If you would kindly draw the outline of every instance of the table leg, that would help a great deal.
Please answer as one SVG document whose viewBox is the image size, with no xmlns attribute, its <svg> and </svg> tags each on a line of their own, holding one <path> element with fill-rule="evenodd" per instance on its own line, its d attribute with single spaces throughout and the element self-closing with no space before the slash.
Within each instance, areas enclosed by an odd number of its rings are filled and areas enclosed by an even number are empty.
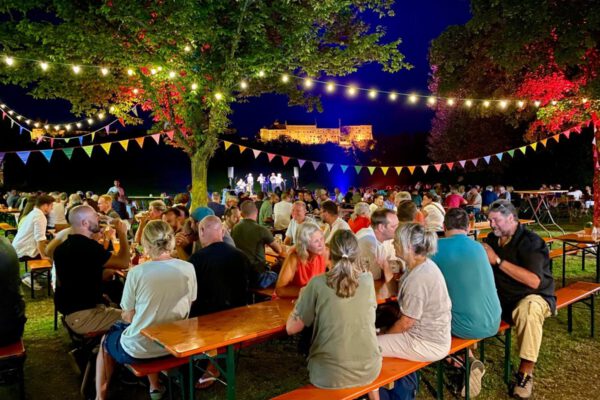
<svg viewBox="0 0 600 400">
<path fill-rule="evenodd" d="M 592 294 L 591 297 L 590 301 L 591 317 L 590 321 L 591 327 L 591 335 L 592 339 L 594 337 L 595 329 L 595 294 Z"/>
<path fill-rule="evenodd" d="M 470 398 L 470 373 L 471 365 L 470 367 L 469 348 L 465 349 L 465 364 L 464 362 L 465 370 L 465 400 L 469 400 Z"/>
<path fill-rule="evenodd" d="M 565 274 L 566 276 L 566 243 L 564 240 L 562 243 L 562 252 L 563 250 L 562 259 L 562 287 L 565 287 L 566 279 Z"/>
<path fill-rule="evenodd" d="M 227 400 L 234 400 L 236 396 L 235 395 L 235 389 L 236 391 L 235 382 L 235 354 L 233 345 L 227 346 L 226 367 L 227 389 Z"/>
<path fill-rule="evenodd" d="M 512 337 L 511 332 L 511 328 L 508 328 L 505 332 L 505 348 L 504 363 L 505 361 L 504 370 L 504 380 L 507 385 L 511 384 L 510 383 L 511 369 L 511 343 Z"/>
<path fill-rule="evenodd" d="M 565 233 L 563 229 L 555 222 L 552 216 L 551 211 L 545 196 L 541 196 L 540 201 L 542 206 L 545 208 L 549 218 L 552 224 L 558 228 L 563 234 Z M 544 229 L 549 233 L 545 228 Z"/>
<path fill-rule="evenodd" d="M 532 200 L 532 196 L 528 196 L 527 199 L 533 214 L 533 216 L 539 226 L 543 228 L 550 236 L 550 233 L 542 223 L 538 213 L 540 205 L 540 204 L 539 200 L 538 203 L 537 207 L 534 207 L 533 204 Z"/>
<path fill-rule="evenodd" d="M 194 357 L 190 357 L 188 366 L 189 370 L 189 399 L 192 400 L 195 398 L 195 390 L 194 369 Z M 186 394 L 182 393 L 182 398 L 183 396 L 185 400 L 185 395 Z"/>
<path fill-rule="evenodd" d="M 596 282 L 599 283 L 600 283 L 600 244 L 597 244 L 596 247 Z"/>
</svg>

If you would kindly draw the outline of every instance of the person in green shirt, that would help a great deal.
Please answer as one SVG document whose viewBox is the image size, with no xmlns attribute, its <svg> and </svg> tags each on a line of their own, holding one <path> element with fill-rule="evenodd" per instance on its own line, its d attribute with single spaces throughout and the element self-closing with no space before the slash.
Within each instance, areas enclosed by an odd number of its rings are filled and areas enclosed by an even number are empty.
<svg viewBox="0 0 600 400">
<path fill-rule="evenodd" d="M 340 230 L 335 232 L 330 242 L 330 260 L 333 267 L 326 273 L 313 277 L 302 291 L 294 309 L 288 319 L 286 327 L 289 335 L 301 332 L 306 327 L 313 327 L 312 341 L 308 357 L 308 366 L 310 382 L 317 387 L 328 389 L 353 387 L 369 384 L 377 378 L 381 369 L 382 357 L 377 341 L 375 326 L 375 313 L 377 305 L 373 279 L 370 273 L 361 270 L 356 260 L 358 255 L 358 242 L 350 230 Z"/>
<path fill-rule="evenodd" d="M 259 225 L 264 226 L 272 226 L 273 222 L 273 205 L 279 201 L 279 197 L 274 193 L 270 195 L 268 202 L 264 200 L 259 211 L 258 221 Z"/>
</svg>

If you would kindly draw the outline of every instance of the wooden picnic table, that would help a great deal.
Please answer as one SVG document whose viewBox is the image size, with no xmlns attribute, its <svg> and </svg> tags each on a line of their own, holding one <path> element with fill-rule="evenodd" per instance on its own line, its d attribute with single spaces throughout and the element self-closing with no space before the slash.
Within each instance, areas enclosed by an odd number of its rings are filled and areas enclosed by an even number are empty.
<svg viewBox="0 0 600 400">
<path fill-rule="evenodd" d="M 563 288 L 566 283 L 566 259 L 567 251 L 574 247 L 585 252 L 589 252 L 595 254 L 596 260 L 596 282 L 599 283 L 600 281 L 600 236 L 594 238 L 591 234 L 587 234 L 582 230 L 580 231 L 564 234 L 555 238 L 556 239 L 562 241 L 563 245 L 562 249 L 563 251 L 562 280 Z M 583 254 L 582 261 L 582 266 L 585 261 L 585 253 Z"/>
<path fill-rule="evenodd" d="M 531 209 L 533 217 L 540 227 L 546 231 L 548 235 L 551 235 L 547 228 L 542 224 L 541 220 L 544 214 L 547 216 L 551 224 L 555 226 L 564 234 L 564 230 L 556 223 L 552 215 L 548 200 L 558 195 L 562 195 L 567 193 L 567 190 L 521 190 L 513 192 L 520 195 L 524 198 Z M 536 204 L 534 205 L 533 199 L 536 199 Z"/>
<path fill-rule="evenodd" d="M 19 209 L 15 208 L 0 207 L 0 214 L 4 214 L 10 217 L 11 215 L 14 219 L 16 224 L 18 224 L 18 218 L 21 212 Z"/>
<path fill-rule="evenodd" d="M 193 361 L 197 359 L 217 358 L 209 356 L 205 353 L 226 347 L 226 363 L 225 372 L 227 383 L 227 396 L 229 400 L 235 399 L 235 367 L 234 346 L 252 340 L 272 337 L 280 333 L 285 332 L 287 319 L 294 307 L 292 299 L 276 299 L 268 301 L 180 321 L 155 325 L 142 330 L 142 334 L 164 347 L 169 353 L 178 358 L 189 357 L 189 366 L 190 382 L 189 393 L 190 399 L 194 399 Z"/>
</svg>

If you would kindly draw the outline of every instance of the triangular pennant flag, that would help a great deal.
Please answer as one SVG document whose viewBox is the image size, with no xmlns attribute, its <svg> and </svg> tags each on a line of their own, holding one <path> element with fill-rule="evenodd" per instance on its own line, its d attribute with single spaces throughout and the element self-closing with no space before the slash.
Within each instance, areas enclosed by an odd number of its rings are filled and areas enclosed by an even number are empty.
<svg viewBox="0 0 600 400">
<path fill-rule="evenodd" d="M 27 163 L 30 153 L 29 151 L 20 151 L 22 152 L 17 152 L 18 157 L 19 157 L 24 164 L 28 164 Z"/>
<path fill-rule="evenodd" d="M 367 168 L 369 171 L 369 172 L 371 176 L 374 172 L 376 168 L 377 167 L 372 166 L 368 166 Z"/>
<path fill-rule="evenodd" d="M 155 140 L 156 144 L 159 144 L 160 138 L 160 133 L 155 134 L 151 135 L 154 140 Z"/>
<path fill-rule="evenodd" d="M 23 131 L 24 128 L 21 126 L 19 126 L 19 135 L 21 135 Z"/>
<path fill-rule="evenodd" d="M 246 146 L 238 145 L 239 151 L 241 155 L 247 148 Z"/>
<path fill-rule="evenodd" d="M 53 153 L 53 149 L 49 149 L 45 150 L 41 150 L 41 152 L 49 163 L 50 161 Z"/>
<path fill-rule="evenodd" d="M 300 167 L 301 168 L 302 168 L 306 161 L 306 160 L 299 159 L 297 160 Z"/>
<path fill-rule="evenodd" d="M 389 169 L 389 167 L 380 167 L 384 175 L 386 175 Z"/>
<path fill-rule="evenodd" d="M 524 154 L 526 154 L 526 150 L 527 146 L 523 146 L 518 149 L 522 152 L 522 154 L 526 155 Z"/>
<path fill-rule="evenodd" d="M 499 161 L 501 161 L 503 156 L 503 153 L 497 153 L 496 156 L 497 157 Z"/>
<path fill-rule="evenodd" d="M 595 146 L 596 145 L 596 141 L 595 136 L 592 141 L 592 145 Z"/>
<path fill-rule="evenodd" d="M 92 132 L 91 135 L 91 142 L 92 142 L 94 141 L 96 132 Z"/>
<path fill-rule="evenodd" d="M 122 126 L 125 127 L 125 123 L 123 118 L 122 117 L 117 119 L 119 120 L 119 121 Z"/>
<path fill-rule="evenodd" d="M 345 173 L 348 167 L 348 165 L 340 165 L 342 172 Z"/>
<path fill-rule="evenodd" d="M 282 161 L 284 166 L 286 165 L 290 158 L 290 157 L 285 156 L 281 156 Z"/>
<path fill-rule="evenodd" d="M 507 150 L 508 155 L 513 158 L 514 158 L 514 154 L 515 150 L 513 149 L 508 151 Z"/>
<path fill-rule="evenodd" d="M 564 136 L 568 139 L 570 137 L 570 133 L 572 133 L 568 130 L 564 132 L 563 131 Z"/>
<path fill-rule="evenodd" d="M 315 171 L 316 169 L 317 171 L 318 166 L 319 168 L 320 162 L 313 161 L 311 162 Z"/>
<path fill-rule="evenodd" d="M 89 145 L 87 146 L 83 146 L 82 148 L 88 156 L 88 157 L 92 157 L 91 156 L 93 149 L 94 146 L 93 145 Z"/>
<path fill-rule="evenodd" d="M 145 137 L 137 137 L 139 138 L 135 138 L 135 140 L 141 149 L 143 146 Z"/>
<path fill-rule="evenodd" d="M 7 115 L 6 112 L 3 111 L 2 114 L 3 121 L 5 119 Z"/>
<path fill-rule="evenodd" d="M 454 162 L 452 162 L 444 164 L 447 166 L 449 170 L 452 170 L 454 165 Z"/>
<path fill-rule="evenodd" d="M 458 162 L 463 169 L 464 169 L 466 162 L 466 160 L 462 160 L 458 161 Z"/>
<path fill-rule="evenodd" d="M 536 150 L 537 146 L 537 142 L 535 143 L 530 144 L 530 147 L 534 150 Z"/>
<path fill-rule="evenodd" d="M 0 153 L 0 165 L 2 164 L 5 156 L 5 153 Z"/>
<path fill-rule="evenodd" d="M 491 159 L 491 156 L 487 156 L 483 157 L 483 158 L 487 164 L 489 164 Z"/>
<path fill-rule="evenodd" d="M 394 167 L 394 168 L 396 171 L 399 176 L 403 167 Z"/>
<path fill-rule="evenodd" d="M 271 153 L 267 153 L 268 158 L 269 162 L 271 162 L 275 156 L 275 154 Z"/>
<path fill-rule="evenodd" d="M 15 120 L 11 119 L 11 129 L 14 125 L 14 121 Z"/>
<path fill-rule="evenodd" d="M 471 162 L 472 162 L 474 166 L 477 166 L 479 159 L 472 159 Z"/>
<path fill-rule="evenodd" d="M 434 168 L 439 172 L 441 168 L 442 164 L 434 164 Z"/>
<path fill-rule="evenodd" d="M 411 175 L 413 174 L 416 167 L 414 166 L 410 166 L 406 167 L 408 168 Z"/>
<path fill-rule="evenodd" d="M 326 163 L 326 165 L 328 172 L 330 172 L 334 164 Z"/>
<path fill-rule="evenodd" d="M 118 142 L 123 148 L 126 152 L 127 151 L 129 140 L 122 140 Z"/>
<path fill-rule="evenodd" d="M 557 134 L 552 137 L 556 140 L 557 144 L 560 140 L 560 134 Z"/>
<path fill-rule="evenodd" d="M 72 148 L 63 148 L 62 150 L 63 152 L 69 160 L 71 159 L 73 152 L 74 149 Z"/>
<path fill-rule="evenodd" d="M 422 165 L 420 166 L 424 173 L 426 173 L 429 167 L 429 165 Z"/>
<path fill-rule="evenodd" d="M 228 150 L 229 148 L 232 144 L 231 142 L 226 141 L 222 142 L 224 143 L 225 150 Z"/>
<path fill-rule="evenodd" d="M 54 138 L 50 138 L 50 146 L 53 147 L 54 145 Z"/>
<path fill-rule="evenodd" d="M 38 138 L 36 142 L 36 144 L 40 144 L 44 139 L 44 138 L 45 137 L 42 136 L 38 137 Z"/>
<path fill-rule="evenodd" d="M 547 140 L 549 139 L 543 139 L 539 142 L 544 146 L 548 145 L 547 144 Z M 552 138 L 556 139 L 555 137 Z"/>
<path fill-rule="evenodd" d="M 111 145 L 112 143 L 108 142 L 110 143 L 102 143 L 101 146 L 108 155 L 111 147 Z"/>
<path fill-rule="evenodd" d="M 255 159 L 261 154 L 261 151 L 259 150 L 254 149 L 252 150 L 254 155 Z"/>
<path fill-rule="evenodd" d="M 580 125 L 575 126 L 574 128 L 572 128 L 576 133 L 580 134 L 582 129 L 582 126 Z"/>
<path fill-rule="evenodd" d="M 137 107 L 138 106 L 134 105 L 131 110 L 135 115 L 137 118 L 138 116 L 138 114 Z"/>
<path fill-rule="evenodd" d="M 174 130 L 170 130 L 172 131 L 167 131 L 166 133 L 167 137 L 171 140 L 173 140 L 173 139 L 175 132 Z"/>
<path fill-rule="evenodd" d="M 83 144 L 83 136 L 80 136 L 79 139 L 80 146 L 81 145 Z"/>
<path fill-rule="evenodd" d="M 360 174 L 361 169 L 362 171 L 362 166 L 359 166 L 358 165 L 354 166 L 354 167 L 357 174 Z"/>
<path fill-rule="evenodd" d="M 106 125 L 104 128 L 107 135 L 108 134 L 110 133 L 110 125 Z"/>
</svg>

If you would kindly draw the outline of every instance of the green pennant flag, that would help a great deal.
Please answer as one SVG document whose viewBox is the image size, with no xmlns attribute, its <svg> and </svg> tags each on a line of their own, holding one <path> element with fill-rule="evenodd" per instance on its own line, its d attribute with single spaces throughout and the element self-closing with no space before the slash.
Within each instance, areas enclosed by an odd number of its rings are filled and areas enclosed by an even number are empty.
<svg viewBox="0 0 600 400">
<path fill-rule="evenodd" d="M 82 148 L 88 156 L 89 157 L 91 157 L 92 151 L 94 146 L 93 145 L 89 145 L 87 146 L 83 146 Z"/>
<path fill-rule="evenodd" d="M 514 158 L 514 154 L 515 150 L 513 149 L 506 152 L 510 155 L 509 156 Z"/>
<path fill-rule="evenodd" d="M 360 174 L 360 172 L 362 168 L 362 166 L 354 166 L 355 169 L 357 174 Z"/>
<path fill-rule="evenodd" d="M 72 156 L 74 148 L 63 148 L 62 150 L 66 157 L 67 157 L 70 161 Z"/>
<path fill-rule="evenodd" d="M 373 174 L 376 168 L 377 167 L 370 166 L 368 167 L 367 167 L 371 175 Z"/>
<path fill-rule="evenodd" d="M 526 150 L 527 146 L 523 146 L 518 149 L 523 153 L 521 154 L 524 154 L 526 153 Z"/>
</svg>

